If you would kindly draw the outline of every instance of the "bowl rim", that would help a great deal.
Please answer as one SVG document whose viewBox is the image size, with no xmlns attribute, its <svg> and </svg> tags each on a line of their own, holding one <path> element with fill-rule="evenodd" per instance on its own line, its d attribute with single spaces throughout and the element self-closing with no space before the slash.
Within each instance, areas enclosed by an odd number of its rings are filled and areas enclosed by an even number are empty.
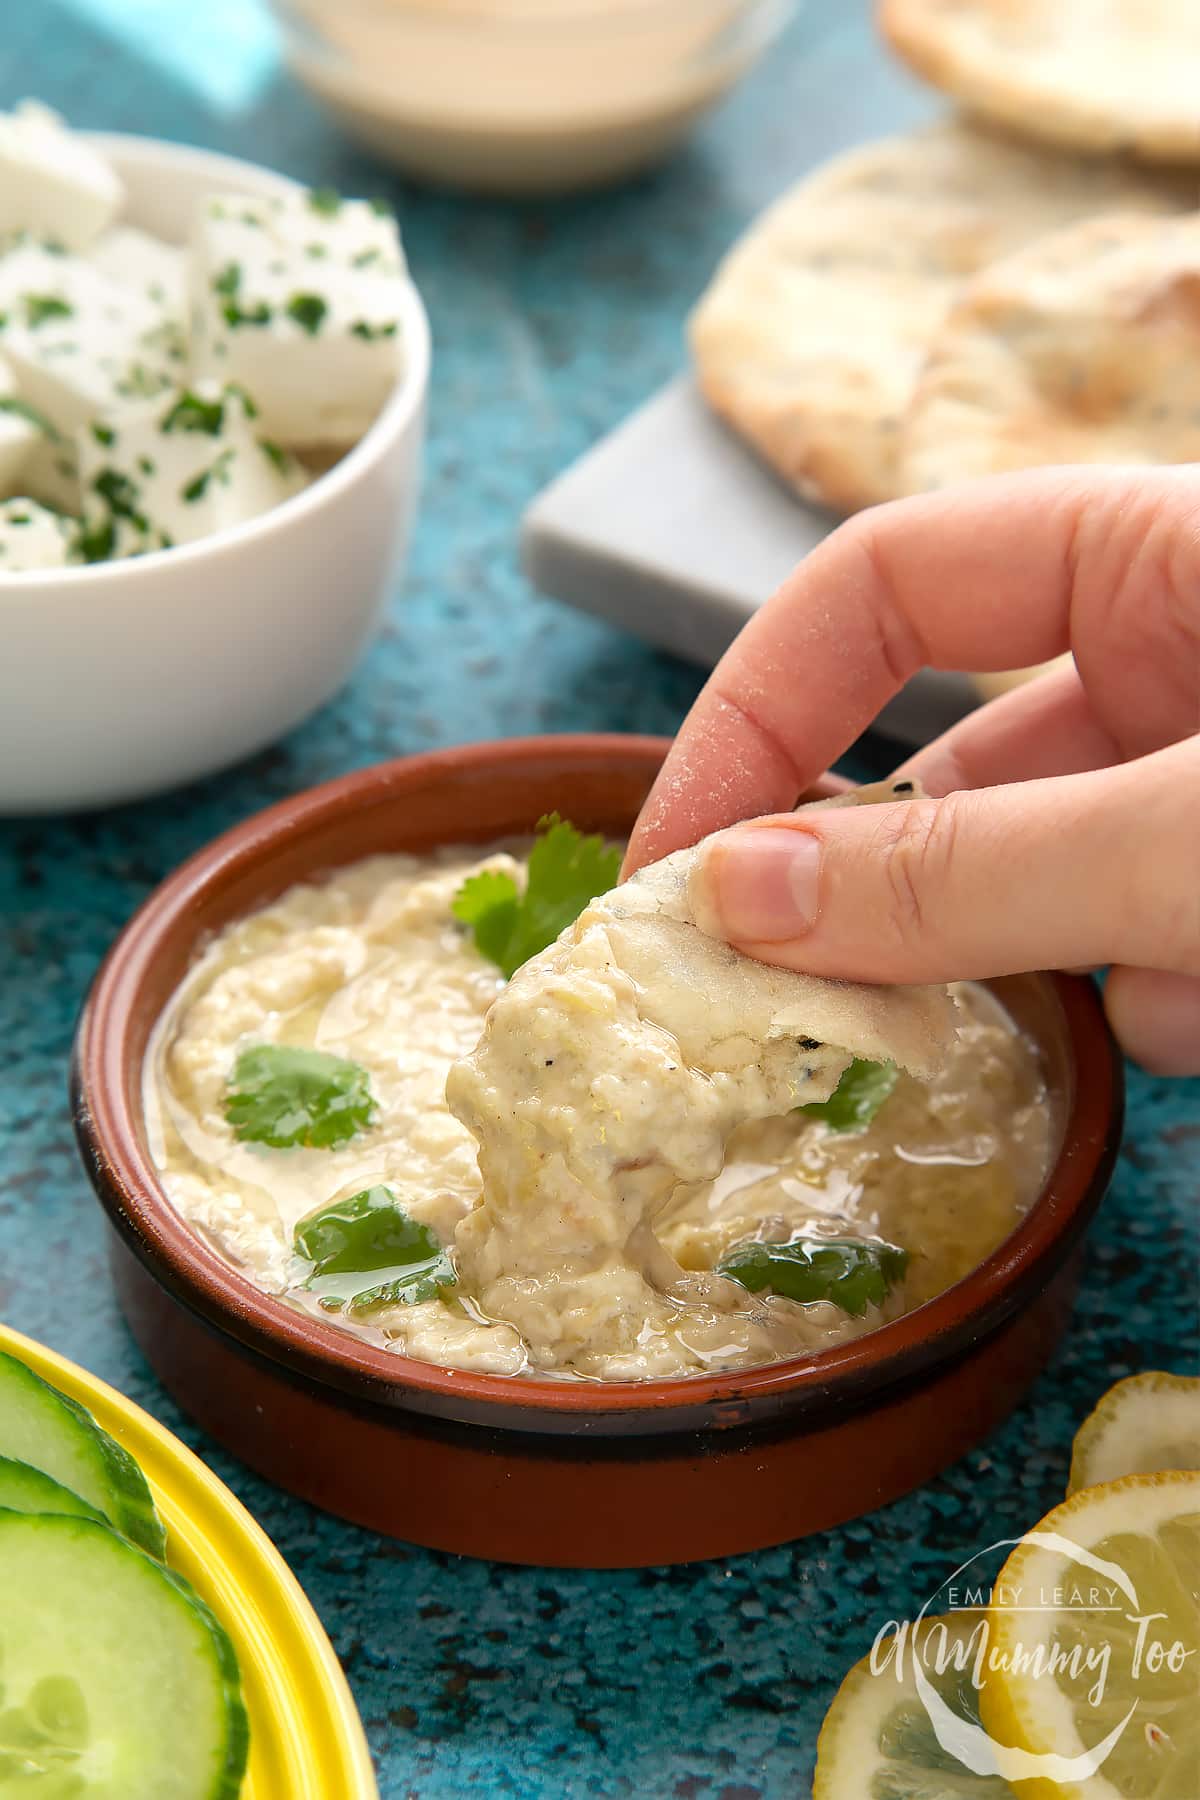
<svg viewBox="0 0 1200 1800">
<path fill-rule="evenodd" d="M 302 489 L 261 514 L 198 539 L 131 558 L 21 572 L 6 579 L 0 590 L 0 608 L 25 602 L 45 606 L 48 592 L 114 582 L 140 584 L 147 603 L 160 604 L 164 593 L 154 580 L 166 563 L 175 571 L 206 557 L 254 545 L 338 501 L 344 490 L 380 463 L 413 426 L 426 399 L 432 359 L 431 328 L 420 293 L 409 274 L 402 295 L 402 328 L 406 350 L 405 370 L 364 435 Z M 79 135 L 88 145 L 111 158 L 119 175 L 129 166 L 164 173 L 211 171 L 214 181 L 224 181 L 249 194 L 304 191 L 304 184 L 271 168 L 202 148 L 134 134 L 82 131 Z"/>
<path fill-rule="evenodd" d="M 268 1360 L 362 1399 L 442 1414 L 466 1401 L 476 1410 L 523 1413 L 525 1430 L 557 1431 L 602 1426 L 605 1416 L 654 1415 L 642 1428 L 671 1430 L 671 1412 L 693 1418 L 697 1408 L 726 1401 L 744 1405 L 806 1396 L 823 1404 L 904 1382 L 997 1329 L 1069 1254 L 1104 1192 L 1118 1150 L 1123 1119 L 1123 1068 L 1095 986 L 1089 979 L 1053 972 L 1038 977 L 1052 984 L 1070 1042 L 1075 1089 L 1056 1163 L 1031 1209 L 1003 1242 L 961 1281 L 892 1322 L 816 1353 L 750 1368 L 646 1380 L 597 1382 L 444 1368 L 363 1342 L 337 1327 L 293 1311 L 255 1286 L 190 1229 L 167 1197 L 136 1131 L 142 1096 L 128 1092 L 126 1042 L 143 982 L 201 894 L 269 859 L 274 848 L 316 830 L 346 809 L 387 801 L 432 774 L 477 775 L 502 762 L 512 769 L 558 756 L 578 768 L 615 760 L 650 777 L 670 746 L 667 738 L 586 733 L 485 741 L 393 759 L 352 772 L 283 800 L 237 824 L 194 853 L 153 891 L 124 926 L 101 965 L 80 1014 L 72 1057 L 72 1102 L 77 1140 L 92 1181 L 112 1224 L 160 1283 L 212 1326 Z"/>
</svg>

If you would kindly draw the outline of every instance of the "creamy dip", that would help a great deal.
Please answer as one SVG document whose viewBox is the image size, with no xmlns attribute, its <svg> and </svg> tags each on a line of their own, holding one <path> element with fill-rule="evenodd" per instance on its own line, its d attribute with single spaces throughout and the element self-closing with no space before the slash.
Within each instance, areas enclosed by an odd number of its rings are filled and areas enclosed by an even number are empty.
<svg viewBox="0 0 1200 1800">
<path fill-rule="evenodd" d="M 324 1204 L 382 1184 L 450 1250 L 459 1284 L 415 1305 L 388 1304 L 347 1329 L 419 1359 L 494 1372 L 544 1372 L 605 1379 L 673 1375 L 774 1361 L 862 1333 L 924 1301 L 975 1267 L 1012 1229 L 1037 1193 L 1052 1153 L 1053 1124 L 1035 1050 L 983 989 L 959 987 L 959 1033 L 933 1076 L 906 1075 L 865 1130 L 842 1134 L 791 1109 L 831 1094 L 850 1056 L 826 1041 L 731 1034 L 712 994 L 688 1008 L 671 985 L 653 1023 L 640 1014 L 642 942 L 625 922 L 588 910 L 551 968 L 505 982 L 451 915 L 451 900 L 468 872 L 495 867 L 521 878 L 523 864 L 502 849 L 374 858 L 307 885 L 224 931 L 202 955 L 170 1005 L 150 1050 L 145 1085 L 151 1148 L 168 1194 L 188 1223 L 265 1290 L 309 1311 L 319 1304 L 301 1285 L 309 1268 L 291 1249 L 296 1223 Z M 311 1047 L 349 1059 L 368 1070 L 377 1112 L 365 1131 L 334 1149 L 278 1149 L 238 1141 L 225 1118 L 226 1087 L 239 1050 L 264 1043 Z M 713 1270 L 724 1253 L 746 1239 L 805 1236 L 889 1240 L 910 1252 L 906 1271 L 881 1304 L 854 1316 L 835 1305 L 751 1293 Z"/>
</svg>

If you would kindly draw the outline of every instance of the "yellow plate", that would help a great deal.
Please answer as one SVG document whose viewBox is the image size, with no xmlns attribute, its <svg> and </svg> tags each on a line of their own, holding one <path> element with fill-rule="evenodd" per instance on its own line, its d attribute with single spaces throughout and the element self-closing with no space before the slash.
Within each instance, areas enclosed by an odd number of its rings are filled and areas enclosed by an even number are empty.
<svg viewBox="0 0 1200 1800">
<path fill-rule="evenodd" d="M 212 1608 L 234 1642 L 240 1663 L 251 1734 L 249 1767 L 240 1800 L 380 1800 L 362 1725 L 340 1664 L 301 1587 L 267 1536 L 225 1485 L 175 1437 L 135 1404 L 73 1363 L 0 1324 L 0 1346 L 25 1362 L 40 1375 L 85 1407 L 141 1464 L 168 1531 L 168 1562 L 188 1578 Z"/>
</svg>

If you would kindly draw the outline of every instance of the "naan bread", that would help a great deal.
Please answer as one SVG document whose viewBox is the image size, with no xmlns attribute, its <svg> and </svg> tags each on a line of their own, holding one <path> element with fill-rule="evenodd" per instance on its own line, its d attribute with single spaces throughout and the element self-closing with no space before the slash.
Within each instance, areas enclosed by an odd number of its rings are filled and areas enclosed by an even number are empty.
<svg viewBox="0 0 1200 1800">
<path fill-rule="evenodd" d="M 639 872 L 603 900 L 606 928 L 619 966 L 638 984 L 642 1014 L 673 1034 L 687 1059 L 709 1069 L 745 1059 L 750 1046 L 811 1042 L 844 1050 L 856 1057 L 893 1062 L 917 1076 L 930 1076 L 941 1067 L 957 1036 L 957 1006 L 945 986 L 882 986 L 836 981 L 777 968 L 744 956 L 697 926 L 692 881 L 700 851 L 694 848 L 676 853 Z"/>
<path fill-rule="evenodd" d="M 923 76 L 981 114 L 1036 138 L 1091 151 L 1127 150 L 1156 161 L 1200 161 L 1200 7 L 1195 0 L 882 0 L 879 16 L 882 30 L 895 49 Z"/>
<path fill-rule="evenodd" d="M 1052 156 L 964 124 L 948 123 L 873 144 L 836 159 L 781 198 L 730 252 L 692 317 L 690 331 L 699 384 L 709 403 L 802 495 L 845 513 L 895 496 L 897 431 L 930 343 L 960 285 L 985 264 L 1066 223 L 1105 211 L 1172 212 L 1195 203 L 1191 185 L 1130 170 L 1120 163 Z"/>
<path fill-rule="evenodd" d="M 1087 221 L 1055 233 L 985 270 L 967 285 L 938 331 L 902 428 L 901 485 L 907 493 L 937 488 L 959 480 L 1052 463 L 1165 464 L 1200 461 L 1200 214 L 1181 219 L 1118 216 Z"/>
</svg>

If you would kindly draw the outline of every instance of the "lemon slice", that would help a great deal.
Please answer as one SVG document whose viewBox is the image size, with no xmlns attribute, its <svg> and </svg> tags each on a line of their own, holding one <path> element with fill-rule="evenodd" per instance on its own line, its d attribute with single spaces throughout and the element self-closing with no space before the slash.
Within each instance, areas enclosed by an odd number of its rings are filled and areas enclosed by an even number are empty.
<svg viewBox="0 0 1200 1800">
<path fill-rule="evenodd" d="M 847 1673 L 825 1717 L 818 1741 L 812 1800 L 1009 1800 L 1015 1791 L 999 1777 L 974 1775 L 941 1746 L 916 1688 L 911 1634 L 899 1650 L 895 1638 L 886 1641 L 873 1669 L 871 1656 L 865 1657 Z M 966 1650 L 984 1621 L 983 1611 L 962 1611 L 921 1620 L 916 1646 L 928 1645 L 932 1654 L 921 1659 L 933 1664 L 943 1643 Z M 933 1685 L 952 1710 L 978 1724 L 978 1699 L 968 1674 L 956 1674 L 951 1664 L 944 1675 L 925 1669 Z"/>
<path fill-rule="evenodd" d="M 993 1589 L 989 1615 L 988 1678 L 979 1695 L 982 1721 L 996 1749 L 997 1765 L 1026 1800 L 1197 1800 L 1200 1789 L 1200 1472 L 1138 1474 L 1080 1490 L 1051 1512 L 1011 1553 Z"/>
<path fill-rule="evenodd" d="M 1137 1473 L 1200 1469 L 1200 1379 L 1159 1372 L 1145 1372 L 1118 1382 L 1106 1392 L 1075 1435 L 1068 1489 L 1069 1496 L 1081 1488 Z"/>
</svg>

